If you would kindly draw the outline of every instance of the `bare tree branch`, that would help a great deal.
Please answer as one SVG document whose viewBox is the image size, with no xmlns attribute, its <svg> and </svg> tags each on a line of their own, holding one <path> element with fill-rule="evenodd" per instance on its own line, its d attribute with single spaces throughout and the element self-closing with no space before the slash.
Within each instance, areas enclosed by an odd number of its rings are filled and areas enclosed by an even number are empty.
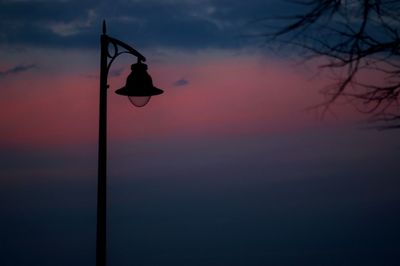
<svg viewBox="0 0 400 266">
<path fill-rule="evenodd" d="M 390 123 L 387 128 L 400 128 L 399 96 L 400 92 L 400 1 L 386 0 L 307 0 L 294 2 L 309 11 L 286 19 L 287 25 L 273 32 L 269 32 L 264 35 L 268 41 L 280 40 L 287 44 L 296 46 L 307 53 L 303 56 L 307 59 L 322 57 L 326 63 L 320 65 L 321 69 L 340 70 L 339 79 L 333 84 L 322 91 L 328 98 L 317 107 L 323 107 L 325 112 L 338 98 L 343 97 L 349 98 L 351 103 L 364 106 L 363 112 L 370 114 L 374 119 Z M 393 125 L 394 121 L 399 124 Z"/>
</svg>

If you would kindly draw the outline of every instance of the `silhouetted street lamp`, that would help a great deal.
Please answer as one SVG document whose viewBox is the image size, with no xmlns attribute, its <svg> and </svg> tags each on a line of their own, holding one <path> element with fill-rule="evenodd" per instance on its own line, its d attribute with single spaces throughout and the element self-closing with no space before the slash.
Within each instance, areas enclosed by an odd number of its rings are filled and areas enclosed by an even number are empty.
<svg viewBox="0 0 400 266">
<path fill-rule="evenodd" d="M 127 53 L 137 57 L 137 62 L 131 66 L 131 72 L 127 79 L 125 87 L 117 90 L 116 93 L 120 95 L 128 96 L 129 100 L 136 106 L 141 107 L 147 104 L 151 96 L 158 95 L 164 92 L 153 86 L 152 80 L 150 76 L 147 72 L 147 65 L 142 62 L 146 61 L 144 56 L 130 46 L 121 41 L 111 37 L 106 34 L 106 24 L 104 20 L 101 38 L 100 84 L 99 126 L 98 174 L 97 209 L 96 253 L 96 266 L 106 266 L 106 215 L 107 159 L 107 91 L 108 87 L 107 80 L 108 74 L 111 66 L 114 61 L 119 55 Z M 113 45 L 113 50 L 111 53 L 108 46 Z M 119 48 L 123 48 L 123 51 L 119 51 Z"/>
</svg>

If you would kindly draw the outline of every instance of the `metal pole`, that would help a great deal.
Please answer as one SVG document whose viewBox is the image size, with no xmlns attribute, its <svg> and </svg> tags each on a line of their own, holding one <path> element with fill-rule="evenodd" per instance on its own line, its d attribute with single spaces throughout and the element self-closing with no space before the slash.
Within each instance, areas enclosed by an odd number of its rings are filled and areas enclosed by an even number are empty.
<svg viewBox="0 0 400 266">
<path fill-rule="evenodd" d="M 100 90 L 99 113 L 99 132 L 98 155 L 98 179 L 97 202 L 97 220 L 96 243 L 96 266 L 106 266 L 106 207 L 107 167 L 107 48 L 107 40 L 105 23 L 103 20 L 103 33 L 101 36 L 101 49 L 100 72 Z"/>
</svg>

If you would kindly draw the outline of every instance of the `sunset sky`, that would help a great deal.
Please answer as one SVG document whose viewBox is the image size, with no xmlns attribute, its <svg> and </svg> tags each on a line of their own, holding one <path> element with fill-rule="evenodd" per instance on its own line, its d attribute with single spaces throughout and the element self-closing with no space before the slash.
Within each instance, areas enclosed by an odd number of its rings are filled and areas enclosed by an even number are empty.
<svg viewBox="0 0 400 266">
<path fill-rule="evenodd" d="M 0 266 L 38 266 L 95 265 L 95 247 L 100 37 L 102 20 L 106 19 L 108 34 L 133 46 L 145 56 L 154 85 L 164 90 L 164 94 L 152 98 L 146 107 L 137 108 L 113 91 L 123 86 L 135 58 L 128 55 L 120 56 L 113 65 L 109 76 L 108 137 L 108 251 L 109 265 L 171 266 L 358 265 L 398 265 L 400 245 L 400 183 L 399 166 L 400 144 L 398 131 L 377 131 L 364 122 L 367 118 L 344 100 L 339 101 L 322 118 L 320 110 L 308 109 L 324 100 L 319 90 L 332 83 L 329 73 L 317 73 L 317 61 L 300 64 L 296 52 L 274 44 L 266 44 L 260 34 L 266 30 L 265 18 L 285 16 L 301 12 L 297 5 L 277 0 L 222 1 L 202 0 L 129 0 L 101 1 L 51 0 L 0 0 Z M 279 28 L 279 20 L 266 24 Z"/>
</svg>

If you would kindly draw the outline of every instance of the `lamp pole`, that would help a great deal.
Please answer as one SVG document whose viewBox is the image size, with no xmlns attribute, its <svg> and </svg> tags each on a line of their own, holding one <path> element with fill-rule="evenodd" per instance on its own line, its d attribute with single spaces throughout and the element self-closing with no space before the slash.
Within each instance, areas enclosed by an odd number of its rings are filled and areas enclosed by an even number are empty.
<svg viewBox="0 0 400 266">
<path fill-rule="evenodd" d="M 98 161 L 97 208 L 96 252 L 96 266 L 106 266 L 106 212 L 107 210 L 106 205 L 107 183 L 107 75 L 108 77 L 107 64 L 108 42 L 106 32 L 106 25 L 104 20 L 103 23 L 103 33 L 100 38 L 101 51 L 100 60 L 100 82 L 99 117 Z"/>
<path fill-rule="evenodd" d="M 132 98 L 138 97 L 141 98 L 145 97 L 149 99 L 151 96 L 161 94 L 163 91 L 153 86 L 151 78 L 147 73 L 147 66 L 141 62 L 146 61 L 144 56 L 127 44 L 117 39 L 108 36 L 106 32 L 106 24 L 103 20 L 102 33 L 100 39 L 101 50 L 100 51 L 100 82 L 99 117 L 98 161 L 97 208 L 96 248 L 96 266 L 106 266 L 107 252 L 107 239 L 106 235 L 107 229 L 107 167 L 107 90 L 109 87 L 107 83 L 107 79 L 110 68 L 114 60 L 120 55 L 126 53 L 137 57 L 137 63 L 132 65 L 132 72 L 129 76 L 125 87 L 117 90 L 117 94 L 128 96 L 133 103 Z M 109 52 L 109 45 L 113 45 L 113 53 Z M 135 75 L 133 75 L 134 69 L 136 69 Z M 124 50 L 119 51 L 119 47 Z"/>
</svg>

